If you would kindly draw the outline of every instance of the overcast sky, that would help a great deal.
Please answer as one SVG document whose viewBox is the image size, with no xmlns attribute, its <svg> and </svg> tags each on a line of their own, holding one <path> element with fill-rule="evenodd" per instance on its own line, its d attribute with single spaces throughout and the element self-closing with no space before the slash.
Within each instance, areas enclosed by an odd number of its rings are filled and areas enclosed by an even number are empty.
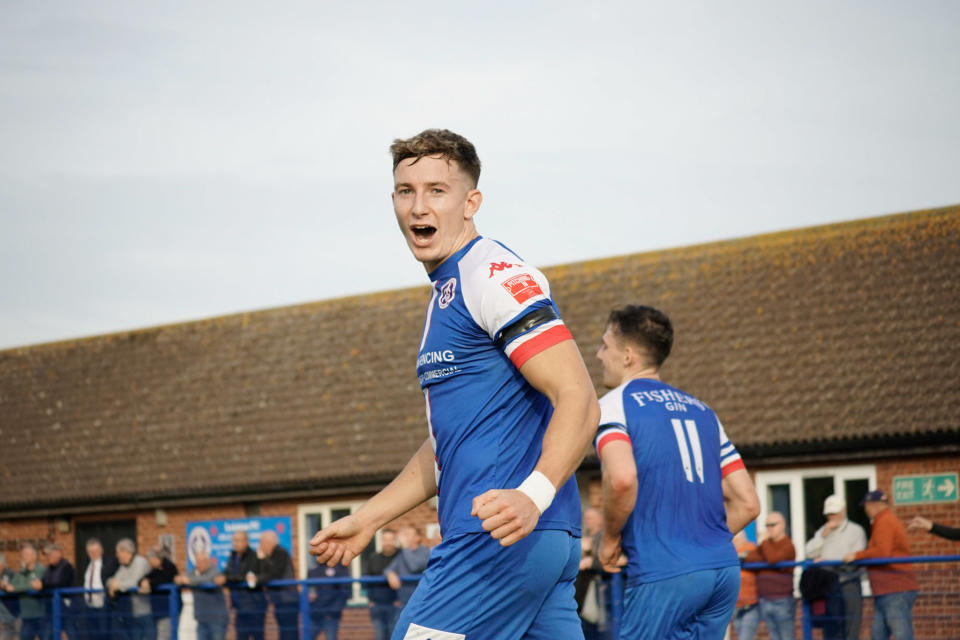
<svg viewBox="0 0 960 640">
<path fill-rule="evenodd" d="M 429 127 L 449 127 L 473 140 L 484 163 L 479 231 L 503 241 L 529 262 L 543 266 L 960 203 L 960 1 L 637 2 L 170 2 L 9 0 L 0 4 L 0 349 L 426 283 L 424 270 L 411 257 L 392 217 L 389 143 Z"/>
</svg>

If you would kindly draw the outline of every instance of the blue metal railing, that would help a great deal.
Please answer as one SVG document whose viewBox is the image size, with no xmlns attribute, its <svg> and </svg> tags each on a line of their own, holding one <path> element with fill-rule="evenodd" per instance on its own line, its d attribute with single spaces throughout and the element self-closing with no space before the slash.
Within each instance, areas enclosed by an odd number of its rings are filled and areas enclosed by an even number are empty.
<svg viewBox="0 0 960 640">
<path fill-rule="evenodd" d="M 304 580 L 279 580 L 268 583 L 265 589 L 255 589 L 263 594 L 278 589 L 298 589 L 299 630 L 302 638 L 309 640 L 316 634 L 312 631 L 310 593 L 310 586 L 345 584 L 386 584 L 386 579 L 380 576 L 367 576 L 359 578 L 348 577 L 326 578 L 312 578 Z M 103 590 L 70 587 L 55 589 L 51 591 L 30 591 L 25 594 L 0 594 L 0 603 L 22 595 L 51 598 L 50 614 L 53 639 L 59 639 L 64 627 L 64 597 L 92 593 L 103 593 Z M 923 556 L 869 559 L 860 560 L 846 565 L 863 566 L 894 564 L 935 564 L 960 562 L 960 555 L 943 556 Z M 616 638 L 622 613 L 624 587 L 622 574 L 612 574 L 610 584 L 612 637 Z M 181 610 L 179 594 L 181 587 L 173 584 L 159 586 L 158 591 L 167 594 L 168 613 L 171 623 L 171 640 L 177 640 Z M 744 563 L 741 568 L 749 570 L 760 569 L 827 567 L 844 565 L 843 561 L 821 561 L 803 560 L 773 563 Z M 811 640 L 813 632 L 812 617 L 809 604 L 801 599 L 803 640 Z M 187 588 L 197 590 L 212 590 L 225 588 L 210 583 Z M 418 581 L 420 576 L 402 576 L 402 580 L 408 582 Z M 138 589 L 132 588 L 127 593 L 131 595 L 139 594 Z M 253 591 L 246 587 L 238 587 L 238 591 Z"/>
</svg>

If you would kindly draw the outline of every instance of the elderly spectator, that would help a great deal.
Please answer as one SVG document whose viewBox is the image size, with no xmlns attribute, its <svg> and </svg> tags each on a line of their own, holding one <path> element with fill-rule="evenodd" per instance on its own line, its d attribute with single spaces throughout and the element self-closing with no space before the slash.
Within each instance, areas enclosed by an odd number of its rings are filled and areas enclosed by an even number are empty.
<svg viewBox="0 0 960 640">
<path fill-rule="evenodd" d="M 793 595 L 793 567 L 776 568 L 757 571 L 757 592 L 760 612 L 760 616 L 766 625 L 771 640 L 794 640 L 795 603 Z M 758 548 L 746 555 L 746 562 L 763 562 L 771 564 L 779 562 L 796 560 L 795 547 L 786 532 L 786 522 L 784 516 L 776 511 L 771 511 L 766 518 L 766 529 L 761 538 Z"/>
<path fill-rule="evenodd" d="M 208 551 L 196 551 L 195 556 L 194 569 L 186 574 L 178 575 L 175 580 L 177 584 L 192 587 L 194 601 L 193 610 L 197 625 L 197 640 L 224 640 L 229 616 L 222 588 L 226 581 L 222 573 L 211 560 Z"/>
<path fill-rule="evenodd" d="M 150 594 L 151 609 L 158 640 L 168 640 L 171 636 L 170 607 L 170 591 L 160 589 L 161 585 L 173 584 L 178 573 L 176 566 L 169 558 L 169 554 L 166 549 L 160 546 L 154 546 L 147 551 L 147 559 L 152 570 L 140 581 L 140 594 Z M 176 597 L 179 602 L 179 591 L 176 591 Z"/>
<path fill-rule="evenodd" d="M 370 583 L 366 585 L 366 592 L 370 605 L 369 613 L 374 629 L 375 640 L 390 640 L 398 613 L 396 605 L 397 592 L 387 584 Z M 380 536 L 381 551 L 372 553 L 366 564 L 367 574 L 373 576 L 383 576 L 383 572 L 393 560 L 398 550 L 396 544 L 396 533 L 390 529 L 384 529 Z"/>
<path fill-rule="evenodd" d="M 340 621 L 351 592 L 351 585 L 348 581 L 343 583 L 311 585 L 309 590 L 311 633 L 314 639 L 321 633 L 325 633 L 326 640 L 337 640 Z M 351 578 L 350 568 L 341 564 L 331 567 L 317 564 L 308 573 L 308 578 Z"/>
<path fill-rule="evenodd" d="M 239 530 L 233 533 L 231 554 L 223 570 L 226 583 L 230 590 L 231 604 L 236 614 L 234 625 L 238 640 L 264 640 L 264 625 L 267 606 L 266 595 L 256 587 L 256 575 L 260 569 L 256 551 L 250 548 L 247 531 Z"/>
<path fill-rule="evenodd" d="M 405 606 L 412 596 L 418 583 L 400 580 L 402 576 L 422 574 L 426 570 L 431 550 L 427 547 L 421 546 L 421 535 L 419 529 L 412 525 L 405 525 L 399 529 L 399 536 L 402 547 L 400 551 L 384 572 L 390 587 L 397 591 L 400 603 Z"/>
<path fill-rule="evenodd" d="M 823 511 L 827 521 L 805 545 L 806 556 L 816 560 L 841 560 L 848 554 L 866 549 L 867 537 L 862 527 L 848 519 L 846 504 L 843 498 L 833 494 L 825 499 Z M 862 614 L 862 595 L 860 581 L 862 570 L 856 567 L 843 566 L 829 569 L 837 574 L 837 582 L 827 595 L 827 623 L 824 627 L 824 640 L 856 640 L 859 636 Z"/>
<path fill-rule="evenodd" d="M 78 612 L 78 634 L 84 640 L 106 640 L 110 638 L 112 625 L 111 608 L 107 603 L 104 593 L 95 590 L 105 590 L 108 580 L 117 570 L 116 558 L 104 556 L 103 546 L 98 538 L 89 538 L 86 542 L 86 552 L 89 559 L 80 576 L 82 580 L 81 586 L 88 590 L 81 597 Z"/>
<path fill-rule="evenodd" d="M 146 558 L 136 553 L 136 543 L 127 537 L 117 542 L 115 550 L 119 565 L 117 570 L 107 583 L 108 594 L 118 602 L 118 614 L 116 620 L 120 632 L 125 640 L 155 640 L 156 630 L 151 609 L 150 596 L 141 594 L 129 595 L 129 591 L 139 589 L 141 581 L 150 571 L 150 566 Z"/>
<path fill-rule="evenodd" d="M 891 637 L 897 640 L 913 640 L 912 608 L 917 596 L 918 584 L 910 565 L 906 564 L 869 565 L 867 569 L 874 598 L 874 614 L 871 631 L 871 640 L 884 640 Z M 905 527 L 890 509 L 888 496 L 881 490 L 867 492 L 861 503 L 871 522 L 871 533 L 866 549 L 845 555 L 844 561 L 848 562 L 868 558 L 905 557 L 911 555 Z"/>
<path fill-rule="evenodd" d="M 5 554 L 0 553 L 0 640 L 13 640 L 16 634 L 16 619 L 19 612 L 19 608 L 15 598 L 8 594 L 6 587 L 10 582 L 14 574 L 7 566 L 6 558 Z"/>
<path fill-rule="evenodd" d="M 260 587 L 273 580 L 292 580 L 294 576 L 293 565 L 288 551 L 279 545 L 278 537 L 274 531 L 265 531 L 260 538 L 257 553 L 260 569 L 256 576 L 256 582 Z M 274 608 L 274 614 L 280 633 L 280 640 L 298 640 L 298 595 L 296 587 L 275 587 L 268 589 L 268 597 Z"/>
<path fill-rule="evenodd" d="M 7 592 L 21 594 L 19 600 L 21 623 L 20 640 L 33 640 L 37 638 L 41 640 L 49 640 L 50 628 L 44 601 L 41 597 L 28 594 L 32 591 L 38 591 L 42 589 L 42 579 L 45 573 L 45 568 L 37 559 L 37 550 L 32 544 L 24 543 L 21 547 L 21 567 L 4 587 Z"/>
<path fill-rule="evenodd" d="M 43 589 L 51 591 L 55 589 L 73 587 L 75 583 L 75 571 L 73 565 L 63 557 L 61 548 L 56 543 L 49 543 L 44 546 L 44 552 L 48 565 L 42 580 Z M 75 615 L 74 598 L 64 597 L 62 601 L 62 628 L 69 638 L 76 638 Z"/>
</svg>

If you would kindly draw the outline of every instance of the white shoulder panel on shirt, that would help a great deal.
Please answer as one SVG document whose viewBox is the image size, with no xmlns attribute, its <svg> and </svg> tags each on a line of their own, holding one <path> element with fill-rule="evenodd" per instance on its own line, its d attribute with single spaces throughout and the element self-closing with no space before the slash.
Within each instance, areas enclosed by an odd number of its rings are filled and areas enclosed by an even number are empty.
<svg viewBox="0 0 960 640">
<path fill-rule="evenodd" d="M 492 338 L 508 323 L 519 315 L 527 307 L 537 302 L 548 298 L 550 294 L 548 282 L 539 270 L 523 262 L 514 254 L 493 240 L 481 238 L 460 261 L 459 267 L 464 304 L 476 323 Z"/>
</svg>

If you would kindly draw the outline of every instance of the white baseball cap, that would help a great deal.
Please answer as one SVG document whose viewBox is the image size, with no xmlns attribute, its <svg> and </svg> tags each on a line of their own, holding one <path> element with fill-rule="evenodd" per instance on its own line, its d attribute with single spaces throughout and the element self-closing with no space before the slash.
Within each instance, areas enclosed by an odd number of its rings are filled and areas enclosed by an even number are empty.
<svg viewBox="0 0 960 640">
<path fill-rule="evenodd" d="M 837 495 L 829 495 L 824 502 L 823 514 L 826 515 L 839 513 L 843 511 L 846 507 L 844 499 Z"/>
</svg>

